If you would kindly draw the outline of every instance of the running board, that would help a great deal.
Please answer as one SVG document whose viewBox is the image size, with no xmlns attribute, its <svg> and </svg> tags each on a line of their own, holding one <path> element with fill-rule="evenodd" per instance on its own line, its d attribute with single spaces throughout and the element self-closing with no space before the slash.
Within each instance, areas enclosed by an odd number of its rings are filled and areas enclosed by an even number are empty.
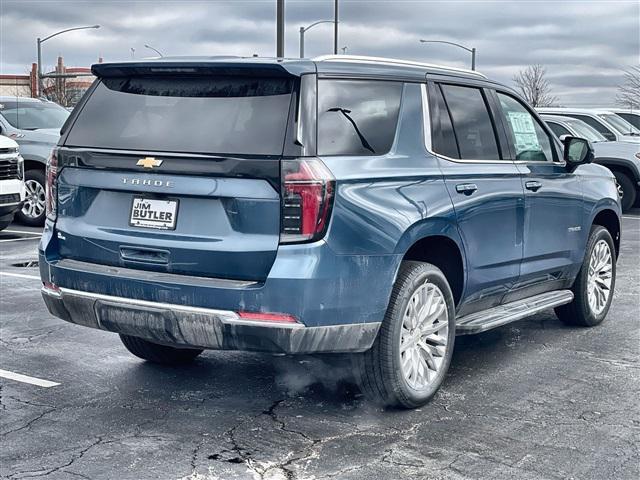
<svg viewBox="0 0 640 480">
<path fill-rule="evenodd" d="M 574 296 L 571 290 L 560 290 L 545 293 L 499 306 L 486 310 L 460 317 L 456 319 L 456 334 L 461 335 L 476 334 L 525 318 L 549 308 L 555 307 L 569 303 L 573 300 Z"/>
</svg>

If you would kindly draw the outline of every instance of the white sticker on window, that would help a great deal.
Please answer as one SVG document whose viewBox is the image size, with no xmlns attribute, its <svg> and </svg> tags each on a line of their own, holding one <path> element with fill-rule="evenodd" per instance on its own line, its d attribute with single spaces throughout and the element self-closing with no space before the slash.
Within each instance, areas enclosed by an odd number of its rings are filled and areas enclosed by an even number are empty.
<svg viewBox="0 0 640 480">
<path fill-rule="evenodd" d="M 527 151 L 541 151 L 542 149 L 539 143 L 533 119 L 529 113 L 525 112 L 519 112 L 509 111 L 507 113 L 515 138 L 516 153 Z"/>
</svg>

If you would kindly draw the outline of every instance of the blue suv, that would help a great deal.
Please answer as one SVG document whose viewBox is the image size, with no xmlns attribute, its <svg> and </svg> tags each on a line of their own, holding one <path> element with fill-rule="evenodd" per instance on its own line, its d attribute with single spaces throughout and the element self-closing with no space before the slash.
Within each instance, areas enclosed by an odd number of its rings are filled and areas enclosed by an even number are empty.
<svg viewBox="0 0 640 480">
<path fill-rule="evenodd" d="M 592 148 L 586 140 L 567 136 L 562 145 L 537 115 L 516 93 L 476 72 L 397 60 L 366 57 L 332 56 L 306 60 L 219 57 L 173 58 L 93 65 L 97 80 L 63 127 L 61 139 L 47 166 L 47 219 L 39 254 L 44 299 L 51 313 L 69 322 L 118 333 L 128 351 L 148 361 L 170 364 L 192 360 L 205 349 L 262 351 L 292 354 L 347 354 L 362 390 L 380 404 L 412 408 L 426 403 L 439 388 L 449 367 L 456 335 L 482 332 L 553 307 L 566 323 L 592 327 L 602 322 L 612 302 L 620 240 L 620 206 L 613 174 L 593 160 Z"/>
</svg>

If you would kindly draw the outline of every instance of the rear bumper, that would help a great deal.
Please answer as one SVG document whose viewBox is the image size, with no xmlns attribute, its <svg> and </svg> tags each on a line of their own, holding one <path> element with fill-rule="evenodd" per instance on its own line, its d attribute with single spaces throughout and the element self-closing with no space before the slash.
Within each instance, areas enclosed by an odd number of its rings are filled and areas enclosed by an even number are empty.
<svg viewBox="0 0 640 480">
<path fill-rule="evenodd" d="M 359 352 L 369 349 L 374 341 L 380 326 L 379 322 L 361 323 L 342 325 L 307 327 L 300 323 L 257 322 L 239 318 L 235 312 L 228 310 L 218 310 L 139 300 L 93 293 L 63 288 L 54 290 L 44 287 L 41 292 L 50 313 L 66 321 L 90 327 L 143 338 L 160 344 L 221 350 L 242 350 L 272 352 L 293 354 Z"/>
</svg>

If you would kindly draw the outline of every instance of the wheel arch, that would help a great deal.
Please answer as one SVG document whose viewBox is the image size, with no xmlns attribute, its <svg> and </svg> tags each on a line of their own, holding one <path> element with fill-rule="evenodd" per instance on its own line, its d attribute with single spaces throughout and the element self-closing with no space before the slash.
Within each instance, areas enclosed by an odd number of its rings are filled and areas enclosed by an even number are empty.
<svg viewBox="0 0 640 480">
<path fill-rule="evenodd" d="M 456 226 L 446 219 L 432 219 L 415 224 L 407 231 L 398 244 L 396 252 L 403 255 L 402 260 L 413 260 L 431 263 L 442 270 L 450 285 L 456 306 L 460 304 L 464 296 L 464 290 L 466 283 L 466 264 L 463 244 Z"/>
<path fill-rule="evenodd" d="M 46 165 L 41 162 L 42 161 L 32 159 L 30 158 L 25 158 L 24 161 L 24 167 L 25 171 L 30 170 L 40 170 L 44 172 L 46 169 Z"/>
<path fill-rule="evenodd" d="M 594 213 L 591 225 L 598 225 L 607 229 L 611 235 L 613 239 L 616 252 L 616 259 L 619 255 L 620 250 L 621 224 L 619 215 L 614 209 L 606 207 L 601 208 Z"/>
</svg>

